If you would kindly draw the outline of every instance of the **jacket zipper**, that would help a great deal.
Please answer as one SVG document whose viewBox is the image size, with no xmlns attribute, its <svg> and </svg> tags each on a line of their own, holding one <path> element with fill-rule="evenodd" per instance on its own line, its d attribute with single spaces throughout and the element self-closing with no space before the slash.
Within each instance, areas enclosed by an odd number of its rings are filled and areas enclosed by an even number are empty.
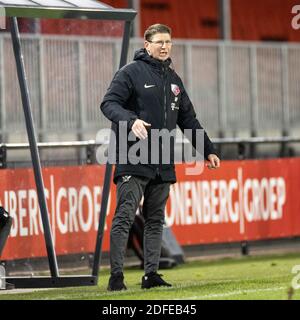
<svg viewBox="0 0 300 320">
<path fill-rule="evenodd" d="M 166 76 L 167 76 L 166 72 L 166 68 L 164 66 L 163 68 L 163 76 L 162 74 L 163 79 L 163 83 L 164 99 L 164 128 L 168 127 L 167 126 L 167 106 L 166 89 L 166 85 L 167 81 Z M 156 175 L 160 175 L 161 168 L 161 164 L 159 164 L 156 169 Z"/>
<path fill-rule="evenodd" d="M 168 127 L 167 126 L 167 107 L 166 90 L 166 69 L 167 68 L 163 67 L 163 74 L 164 90 L 164 128 Z"/>
</svg>

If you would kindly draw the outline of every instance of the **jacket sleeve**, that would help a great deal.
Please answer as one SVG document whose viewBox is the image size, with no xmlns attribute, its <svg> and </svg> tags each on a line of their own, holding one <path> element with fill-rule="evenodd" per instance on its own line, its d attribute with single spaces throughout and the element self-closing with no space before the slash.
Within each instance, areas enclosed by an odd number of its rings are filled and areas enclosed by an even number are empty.
<svg viewBox="0 0 300 320">
<path fill-rule="evenodd" d="M 128 102 L 133 92 L 133 85 L 130 78 L 124 70 L 120 69 L 115 75 L 106 93 L 100 106 L 100 108 L 103 113 L 108 119 L 117 124 L 121 121 L 127 121 L 130 129 L 134 121 L 138 117 L 134 111 L 128 109 Z"/>
<path fill-rule="evenodd" d="M 182 90 L 181 101 L 179 108 L 177 123 L 182 132 L 184 132 L 184 129 L 192 129 L 192 138 L 191 142 L 194 148 L 196 148 L 196 130 L 199 129 L 204 130 L 204 156 L 207 161 L 208 154 L 217 154 L 217 153 L 213 145 L 206 132 L 203 128 L 198 120 L 197 120 L 193 105 L 188 96 L 183 86 L 182 85 Z"/>
</svg>

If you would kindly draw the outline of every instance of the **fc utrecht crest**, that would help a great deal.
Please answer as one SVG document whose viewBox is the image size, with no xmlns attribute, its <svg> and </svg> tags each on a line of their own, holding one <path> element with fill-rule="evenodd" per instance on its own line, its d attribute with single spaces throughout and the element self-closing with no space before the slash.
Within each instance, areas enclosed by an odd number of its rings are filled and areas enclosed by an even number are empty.
<svg viewBox="0 0 300 320">
<path fill-rule="evenodd" d="M 180 92 L 180 90 L 179 86 L 178 86 L 175 84 L 171 84 L 171 89 L 175 96 L 178 96 Z"/>
</svg>

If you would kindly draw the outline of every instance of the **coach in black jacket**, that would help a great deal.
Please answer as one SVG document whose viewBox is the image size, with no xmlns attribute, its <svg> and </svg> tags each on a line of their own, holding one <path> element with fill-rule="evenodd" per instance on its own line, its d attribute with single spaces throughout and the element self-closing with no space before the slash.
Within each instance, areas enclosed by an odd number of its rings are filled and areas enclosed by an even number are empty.
<svg viewBox="0 0 300 320">
<path fill-rule="evenodd" d="M 203 129 L 198 121 L 192 104 L 186 92 L 180 77 L 170 67 L 171 61 L 170 56 L 172 44 L 170 28 L 164 25 L 156 24 L 146 29 L 144 48 L 137 51 L 133 61 L 118 71 L 110 85 L 101 105 L 101 109 L 105 116 L 116 124 L 121 122 L 126 124 L 128 131 L 132 130 L 136 138 L 143 140 L 150 138 L 151 129 L 167 129 L 171 131 L 178 125 L 181 130 L 192 129 L 192 144 L 196 148 L 196 129 Z M 117 204 L 111 230 L 110 247 L 111 275 L 108 286 L 108 290 L 121 290 L 126 289 L 123 279 L 123 264 L 129 229 L 132 225 L 137 208 L 144 195 L 143 214 L 145 218 L 144 239 L 144 262 L 145 275 L 142 279 L 142 288 L 149 288 L 157 286 L 170 286 L 157 272 L 160 255 L 164 217 L 164 211 L 169 192 L 170 183 L 176 182 L 173 154 L 173 149 L 171 148 L 172 155 L 169 163 L 162 163 L 160 154 L 159 163 L 151 163 L 150 148 L 148 162 L 135 164 L 128 163 L 124 164 L 117 163 L 114 175 L 114 181 L 117 185 Z M 220 161 L 208 136 L 204 131 L 204 156 L 209 162 L 208 168 L 216 168 L 220 167 Z M 117 160 L 121 148 L 117 141 Z M 127 142 L 129 148 L 136 142 Z M 163 152 L 160 145 L 159 153 Z M 119 129 L 117 125 L 117 137 Z"/>
</svg>

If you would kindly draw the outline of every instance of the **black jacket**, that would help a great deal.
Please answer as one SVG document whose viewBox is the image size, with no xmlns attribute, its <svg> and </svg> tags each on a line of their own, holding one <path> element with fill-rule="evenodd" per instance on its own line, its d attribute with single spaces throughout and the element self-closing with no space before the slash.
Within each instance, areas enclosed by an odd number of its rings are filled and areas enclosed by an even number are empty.
<svg viewBox="0 0 300 320">
<path fill-rule="evenodd" d="M 149 56 L 145 49 L 140 49 L 135 54 L 134 61 L 128 64 L 119 70 L 114 77 L 105 95 L 100 107 L 103 113 L 108 119 L 117 124 L 120 121 L 126 121 L 129 131 L 134 121 L 138 118 L 143 120 L 151 124 L 151 129 L 163 129 L 174 130 L 177 124 L 181 130 L 188 129 L 199 129 L 203 129 L 196 117 L 194 109 L 181 80 L 174 70 L 170 68 L 171 59 L 162 62 Z M 163 181 L 176 182 L 175 170 L 172 160 L 170 164 L 117 164 L 114 176 L 114 183 L 119 175 L 139 175 L 154 178 L 158 173 Z M 209 154 L 216 153 L 214 148 L 205 131 L 204 136 L 204 155 L 206 159 Z M 195 136 L 193 136 L 192 143 L 195 147 Z M 117 140 L 117 155 L 119 149 Z M 118 130 L 116 133 L 118 138 Z"/>
</svg>

